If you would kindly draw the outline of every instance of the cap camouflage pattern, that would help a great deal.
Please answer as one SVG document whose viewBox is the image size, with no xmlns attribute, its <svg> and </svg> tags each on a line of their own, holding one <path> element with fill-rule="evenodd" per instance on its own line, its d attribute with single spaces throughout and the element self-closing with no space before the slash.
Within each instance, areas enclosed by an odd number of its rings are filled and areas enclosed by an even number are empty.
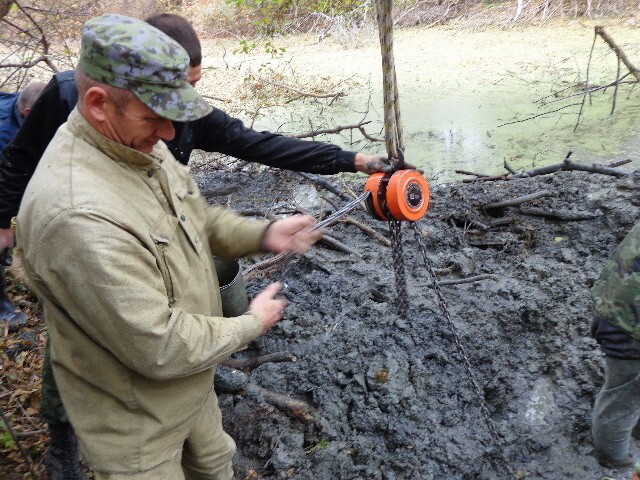
<svg viewBox="0 0 640 480">
<path fill-rule="evenodd" d="M 141 101 L 161 117 L 176 121 L 189 121 L 196 120 L 211 112 L 212 108 L 193 88 L 187 81 L 189 62 L 188 54 L 178 43 L 156 28 L 140 20 L 116 14 L 107 14 L 89 20 L 83 25 L 79 63 L 77 68 L 93 79 L 108 85 L 129 90 Z"/>
<path fill-rule="evenodd" d="M 634 338 L 640 340 L 640 224 L 636 224 L 618 247 L 614 255 L 606 264 L 598 280 L 591 291 L 596 315 L 603 317 Z"/>
</svg>

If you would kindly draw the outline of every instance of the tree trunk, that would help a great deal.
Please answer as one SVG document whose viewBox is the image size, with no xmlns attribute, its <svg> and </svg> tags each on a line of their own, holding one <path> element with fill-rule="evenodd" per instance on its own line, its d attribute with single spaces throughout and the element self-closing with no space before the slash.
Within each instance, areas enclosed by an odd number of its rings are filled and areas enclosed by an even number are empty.
<svg viewBox="0 0 640 480">
<path fill-rule="evenodd" d="M 0 20 L 6 16 L 9 11 L 12 4 L 12 0 L 0 0 Z"/>
</svg>

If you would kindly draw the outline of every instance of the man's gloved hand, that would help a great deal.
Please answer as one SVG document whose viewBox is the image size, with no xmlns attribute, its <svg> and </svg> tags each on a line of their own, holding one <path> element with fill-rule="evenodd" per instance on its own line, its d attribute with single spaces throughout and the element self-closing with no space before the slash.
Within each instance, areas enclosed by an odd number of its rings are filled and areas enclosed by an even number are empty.
<svg viewBox="0 0 640 480">
<path fill-rule="evenodd" d="M 377 154 L 364 154 L 360 152 L 356 154 L 355 161 L 355 167 L 356 171 L 362 172 L 370 175 L 379 172 L 392 172 L 396 167 L 399 160 L 389 159 L 387 155 Z M 416 169 L 416 167 L 406 162 L 403 167 L 405 169 Z"/>
</svg>

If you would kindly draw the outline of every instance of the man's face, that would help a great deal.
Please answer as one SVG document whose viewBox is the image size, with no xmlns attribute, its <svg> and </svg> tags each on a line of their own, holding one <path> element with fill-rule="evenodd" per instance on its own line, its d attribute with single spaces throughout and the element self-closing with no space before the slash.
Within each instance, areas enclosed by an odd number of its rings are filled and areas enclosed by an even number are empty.
<svg viewBox="0 0 640 480">
<path fill-rule="evenodd" d="M 105 107 L 105 126 L 108 137 L 117 142 L 143 153 L 150 153 L 157 142 L 161 140 L 170 140 L 174 138 L 175 132 L 171 121 L 159 116 L 139 100 L 134 97 L 120 108 L 112 100 L 107 100 Z"/>
<path fill-rule="evenodd" d="M 187 80 L 194 88 L 196 84 L 202 77 L 202 72 L 201 65 L 197 65 L 195 66 L 189 66 L 188 72 L 188 76 Z"/>
</svg>

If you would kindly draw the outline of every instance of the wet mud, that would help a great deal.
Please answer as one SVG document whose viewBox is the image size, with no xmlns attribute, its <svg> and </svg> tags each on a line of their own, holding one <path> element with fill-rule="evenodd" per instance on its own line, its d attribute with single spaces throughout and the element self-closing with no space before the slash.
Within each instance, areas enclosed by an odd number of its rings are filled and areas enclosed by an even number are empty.
<svg viewBox="0 0 640 480">
<path fill-rule="evenodd" d="M 358 252 L 360 257 L 316 246 L 287 270 L 284 294 L 291 302 L 283 319 L 266 335 L 235 356 L 242 358 L 285 350 L 296 355 L 296 362 L 266 363 L 250 372 L 251 383 L 308 403 L 313 409 L 313 419 L 305 422 L 280 411 L 258 395 L 220 394 L 225 427 L 237 442 L 236 471 L 240 478 L 271 479 L 573 479 L 630 478 L 630 473 L 604 469 L 594 458 L 589 424 L 592 404 L 603 380 L 603 357 L 590 334 L 590 289 L 608 257 L 640 216 L 640 172 L 621 178 L 578 172 L 563 172 L 552 175 L 507 181 L 433 186 L 431 208 L 418 227 L 428 255 L 442 283 L 482 275 L 484 279 L 440 288 L 499 437 L 493 437 L 438 300 L 412 230 L 403 228 L 403 241 L 410 307 L 405 319 L 397 314 L 391 250 L 349 224 L 337 223 L 329 233 Z M 272 213 L 301 209 L 316 214 L 331 207 L 321 196 L 345 203 L 292 173 L 267 171 L 197 174 L 204 193 L 214 202 L 224 200 L 215 193 L 223 189 L 233 209 L 259 208 Z M 545 190 L 552 194 L 523 205 L 547 210 L 593 214 L 591 220 L 567 221 L 523 214 L 518 206 L 488 211 L 482 206 Z M 362 208 L 349 215 L 388 236 L 386 224 L 372 219 Z M 249 282 L 250 294 L 282 276 L 278 272 L 270 278 L 258 278 Z M 246 267 L 264 257 L 243 261 Z"/>
</svg>

